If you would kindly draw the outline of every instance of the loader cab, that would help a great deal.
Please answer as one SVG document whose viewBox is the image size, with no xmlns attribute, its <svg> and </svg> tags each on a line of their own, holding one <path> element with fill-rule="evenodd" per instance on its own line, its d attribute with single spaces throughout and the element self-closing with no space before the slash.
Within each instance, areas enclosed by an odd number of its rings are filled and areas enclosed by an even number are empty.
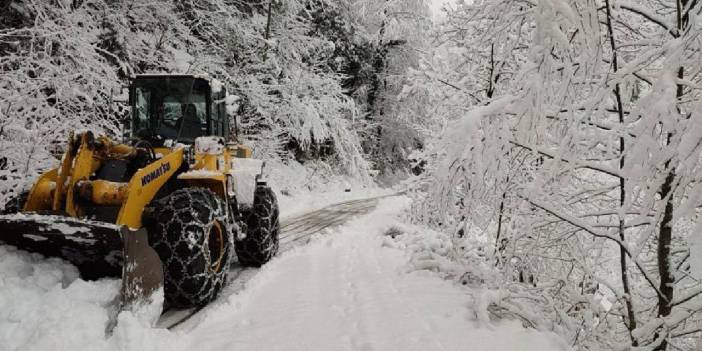
<svg viewBox="0 0 702 351">
<path fill-rule="evenodd" d="M 226 90 L 218 83 L 203 77 L 192 75 L 139 75 L 134 78 L 130 87 L 130 94 L 131 118 L 130 123 L 131 137 L 140 140 L 145 140 L 156 146 L 161 146 L 168 140 L 185 144 L 192 144 L 197 137 L 204 136 L 220 136 L 228 140 L 229 132 L 228 117 L 226 113 Z"/>
</svg>

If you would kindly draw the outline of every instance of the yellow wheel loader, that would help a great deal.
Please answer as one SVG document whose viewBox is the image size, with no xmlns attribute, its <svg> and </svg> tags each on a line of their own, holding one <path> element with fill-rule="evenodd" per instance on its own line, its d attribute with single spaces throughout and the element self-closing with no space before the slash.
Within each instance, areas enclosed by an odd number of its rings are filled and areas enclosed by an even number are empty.
<svg viewBox="0 0 702 351">
<path fill-rule="evenodd" d="M 71 134 L 59 165 L 40 176 L 29 190 L 9 202 L 0 218 L 0 243 L 12 245 L 24 250 L 62 258 L 76 265 L 85 280 L 109 276 L 122 276 L 122 308 L 147 300 L 163 286 L 166 308 L 200 307 L 215 298 L 222 287 L 235 255 L 241 265 L 261 266 L 278 251 L 278 208 L 276 196 L 262 179 L 263 162 L 251 158 L 252 149 L 229 140 L 230 122 L 236 101 L 218 82 L 205 76 L 185 75 L 141 75 L 133 78 L 129 88 L 130 117 L 125 121 L 125 138 L 121 143 L 87 132 Z"/>
</svg>

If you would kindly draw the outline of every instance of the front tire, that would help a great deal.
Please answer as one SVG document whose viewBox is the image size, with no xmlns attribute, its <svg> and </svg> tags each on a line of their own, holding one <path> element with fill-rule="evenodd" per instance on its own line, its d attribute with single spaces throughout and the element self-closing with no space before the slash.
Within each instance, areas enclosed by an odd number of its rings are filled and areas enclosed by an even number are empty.
<svg viewBox="0 0 702 351">
<path fill-rule="evenodd" d="M 270 187 L 263 185 L 258 185 L 255 191 L 254 198 L 254 203 L 252 208 L 244 211 L 243 215 L 246 226 L 246 237 L 241 240 L 237 240 L 235 244 L 235 249 L 240 265 L 247 266 L 259 267 L 267 262 L 277 253 L 279 245 L 279 240 L 278 236 L 280 228 L 279 221 L 279 211 L 277 199 L 274 193 Z"/>
<path fill-rule="evenodd" d="M 168 307 L 188 307 L 201 306 L 215 299 L 225 282 L 231 261 L 233 241 L 229 228 L 224 202 L 209 189 L 197 188 L 184 188 L 176 191 L 160 201 L 153 217 L 149 234 L 149 242 L 161 259 L 164 267 L 165 302 Z"/>
</svg>

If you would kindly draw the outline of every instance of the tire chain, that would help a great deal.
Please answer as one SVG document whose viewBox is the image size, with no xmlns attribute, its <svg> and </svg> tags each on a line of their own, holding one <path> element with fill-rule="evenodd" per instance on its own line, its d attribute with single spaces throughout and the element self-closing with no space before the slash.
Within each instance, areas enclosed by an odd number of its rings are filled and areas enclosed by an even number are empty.
<svg viewBox="0 0 702 351">
<path fill-rule="evenodd" d="M 160 202 L 155 224 L 157 228 L 152 245 L 162 259 L 164 266 L 165 293 L 167 304 L 175 306 L 198 306 L 213 300 L 224 284 L 232 256 L 233 238 L 223 201 L 208 189 L 198 188 L 184 188 L 176 191 Z M 210 271 L 211 261 L 208 239 L 209 232 L 215 220 L 222 225 L 227 242 L 219 273 Z"/>
<path fill-rule="evenodd" d="M 265 263 L 276 254 L 279 248 L 279 243 L 278 236 L 280 228 L 279 221 L 279 210 L 277 201 L 275 195 L 269 187 L 265 186 L 258 186 L 255 193 L 254 204 L 252 208 L 244 212 L 244 221 L 246 225 L 247 235 L 243 240 L 236 241 L 235 248 L 240 264 L 247 266 L 259 266 Z"/>
</svg>

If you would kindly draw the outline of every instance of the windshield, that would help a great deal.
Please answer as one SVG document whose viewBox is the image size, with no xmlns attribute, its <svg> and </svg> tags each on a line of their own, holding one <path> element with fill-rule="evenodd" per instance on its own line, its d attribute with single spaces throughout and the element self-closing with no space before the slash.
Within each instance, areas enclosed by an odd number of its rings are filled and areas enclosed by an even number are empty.
<svg viewBox="0 0 702 351">
<path fill-rule="evenodd" d="M 207 135 L 208 125 L 208 84 L 204 81 L 188 77 L 178 77 L 170 78 L 158 77 L 160 78 L 139 79 L 134 82 L 134 114 L 133 133 L 137 138 L 147 140 L 164 140 L 169 139 L 191 144 L 197 137 Z"/>
</svg>

